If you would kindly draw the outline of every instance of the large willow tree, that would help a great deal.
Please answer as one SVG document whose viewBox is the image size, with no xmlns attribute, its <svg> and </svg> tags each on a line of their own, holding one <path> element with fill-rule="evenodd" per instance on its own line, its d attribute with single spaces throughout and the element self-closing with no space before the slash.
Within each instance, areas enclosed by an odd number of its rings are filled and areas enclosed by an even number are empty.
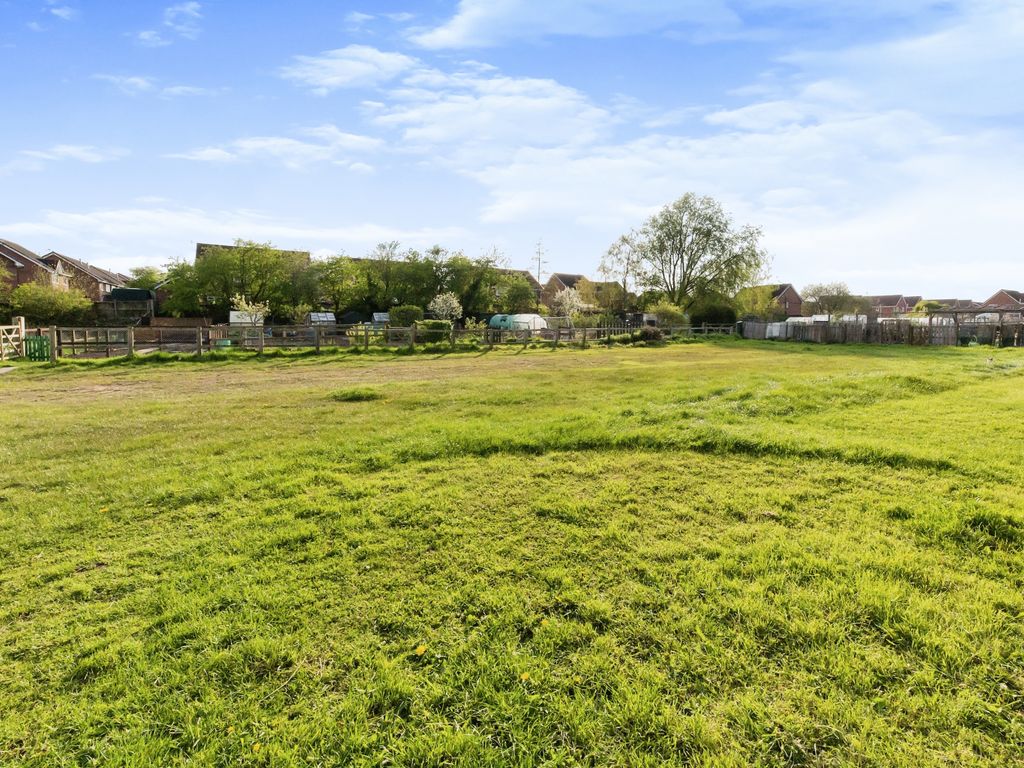
<svg viewBox="0 0 1024 768">
<path fill-rule="evenodd" d="M 761 229 L 750 226 L 737 227 L 716 200 L 688 193 L 649 218 L 642 227 L 620 238 L 608 253 L 612 260 L 627 258 L 638 284 L 646 289 L 662 292 L 668 300 L 684 309 L 705 296 L 732 296 L 741 288 L 757 281 L 763 274 L 768 263 L 767 253 L 760 245 Z"/>
</svg>

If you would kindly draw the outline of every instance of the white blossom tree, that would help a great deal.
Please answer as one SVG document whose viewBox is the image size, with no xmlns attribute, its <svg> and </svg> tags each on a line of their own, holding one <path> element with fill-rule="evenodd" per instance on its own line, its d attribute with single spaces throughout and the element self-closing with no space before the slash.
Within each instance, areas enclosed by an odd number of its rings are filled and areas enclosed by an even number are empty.
<svg viewBox="0 0 1024 768">
<path fill-rule="evenodd" d="M 461 318 L 463 314 L 463 310 L 458 296 L 451 292 L 439 294 L 432 299 L 428 305 L 428 310 L 437 318 L 443 320 L 455 321 Z"/>
<path fill-rule="evenodd" d="M 552 300 L 551 308 L 556 316 L 570 317 L 581 311 L 583 307 L 583 302 L 577 290 L 573 288 L 567 288 L 556 293 Z"/>
</svg>

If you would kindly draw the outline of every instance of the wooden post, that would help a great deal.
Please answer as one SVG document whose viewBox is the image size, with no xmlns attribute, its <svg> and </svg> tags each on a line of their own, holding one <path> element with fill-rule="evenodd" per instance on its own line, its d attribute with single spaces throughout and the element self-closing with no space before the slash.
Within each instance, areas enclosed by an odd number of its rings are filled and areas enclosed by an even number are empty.
<svg viewBox="0 0 1024 768">
<path fill-rule="evenodd" d="M 416 327 L 415 323 L 412 323 L 409 330 L 409 346 L 411 350 L 415 347 L 416 337 Z"/>
<path fill-rule="evenodd" d="M 453 321 L 450 336 L 450 345 L 453 349 L 456 344 L 456 331 L 455 326 Z"/>
<path fill-rule="evenodd" d="M 368 352 L 369 346 L 369 325 L 364 326 L 364 350 Z"/>
<path fill-rule="evenodd" d="M 158 350 L 162 352 L 162 334 L 163 330 L 162 328 L 158 328 L 158 335 L 157 333 L 158 339 L 157 338 L 158 345 Z"/>
<path fill-rule="evenodd" d="M 134 327 L 130 326 L 126 328 L 127 346 L 127 356 L 130 358 L 134 357 L 135 353 L 135 342 Z"/>
<path fill-rule="evenodd" d="M 561 331 L 561 327 L 559 324 L 559 327 L 555 329 L 554 344 L 554 348 L 557 348 L 560 339 Z"/>
<path fill-rule="evenodd" d="M 196 333 L 196 355 L 201 357 L 203 353 L 203 336 L 202 327 L 198 327 L 195 329 Z"/>
<path fill-rule="evenodd" d="M 583 330 L 582 344 L 582 348 L 585 350 L 587 347 L 587 330 L 589 330 L 585 327 L 581 330 Z"/>
<path fill-rule="evenodd" d="M 54 326 L 49 327 L 50 351 L 50 363 L 57 363 L 58 353 L 57 345 L 58 341 L 58 335 L 57 328 Z"/>
<path fill-rule="evenodd" d="M 316 354 L 320 354 L 321 350 L 321 325 L 314 325 L 315 345 L 315 350 Z"/>
<path fill-rule="evenodd" d="M 259 333 L 258 334 L 257 348 L 258 354 L 262 355 L 264 351 L 265 335 L 263 325 L 258 328 Z"/>
</svg>

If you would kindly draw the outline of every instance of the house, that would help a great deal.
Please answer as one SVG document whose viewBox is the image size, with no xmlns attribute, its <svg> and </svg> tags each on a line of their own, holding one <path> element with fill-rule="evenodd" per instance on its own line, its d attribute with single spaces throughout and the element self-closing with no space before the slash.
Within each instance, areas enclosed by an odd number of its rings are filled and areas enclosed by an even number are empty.
<svg viewBox="0 0 1024 768">
<path fill-rule="evenodd" d="M 623 295 L 621 283 L 613 281 L 592 281 L 582 274 L 560 273 L 552 273 L 543 289 L 541 298 L 543 303 L 550 307 L 555 297 L 560 291 L 568 289 L 575 289 L 579 294 L 586 310 L 617 307 L 621 303 Z"/>
<path fill-rule="evenodd" d="M 126 276 L 108 271 L 56 252 L 52 251 L 41 257 L 41 261 L 53 268 L 61 268 L 70 275 L 70 284 L 80 290 L 94 302 L 100 302 L 107 298 L 112 289 L 124 287 L 127 280 Z"/>
<path fill-rule="evenodd" d="M 542 303 L 550 307 L 552 305 L 554 298 L 560 291 L 572 288 L 577 288 L 578 283 L 586 277 L 580 274 L 560 273 L 552 273 L 549 278 L 543 289 L 542 296 Z"/>
<path fill-rule="evenodd" d="M 877 296 L 868 296 L 862 297 L 869 303 L 871 310 L 877 317 L 886 318 L 891 318 L 907 312 L 913 307 L 908 307 L 906 297 L 899 295 L 879 295 Z"/>
<path fill-rule="evenodd" d="M 1005 289 L 1001 289 L 983 303 L 985 308 L 1018 312 L 1024 311 L 1024 292 Z"/>
<path fill-rule="evenodd" d="M 12 285 L 16 287 L 25 283 L 40 282 L 65 291 L 69 288 L 71 275 L 64 264 L 60 262 L 52 266 L 44 262 L 41 257 L 24 247 L 11 241 L 0 239 L 0 265 L 13 276 Z"/>
<path fill-rule="evenodd" d="M 907 307 L 907 312 L 912 312 L 917 305 L 923 300 L 923 296 L 904 296 L 903 298 L 905 303 Z"/>
</svg>

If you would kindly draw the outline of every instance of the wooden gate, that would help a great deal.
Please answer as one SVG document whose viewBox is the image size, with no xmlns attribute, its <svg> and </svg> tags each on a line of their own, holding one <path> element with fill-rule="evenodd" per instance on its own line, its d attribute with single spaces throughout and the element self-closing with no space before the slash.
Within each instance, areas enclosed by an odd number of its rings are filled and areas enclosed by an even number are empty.
<svg viewBox="0 0 1024 768">
<path fill-rule="evenodd" d="M 10 326 L 0 326 L 0 360 L 5 360 L 24 356 L 24 343 L 25 333 L 24 320 L 21 318 L 15 318 L 20 323 Z"/>
</svg>

